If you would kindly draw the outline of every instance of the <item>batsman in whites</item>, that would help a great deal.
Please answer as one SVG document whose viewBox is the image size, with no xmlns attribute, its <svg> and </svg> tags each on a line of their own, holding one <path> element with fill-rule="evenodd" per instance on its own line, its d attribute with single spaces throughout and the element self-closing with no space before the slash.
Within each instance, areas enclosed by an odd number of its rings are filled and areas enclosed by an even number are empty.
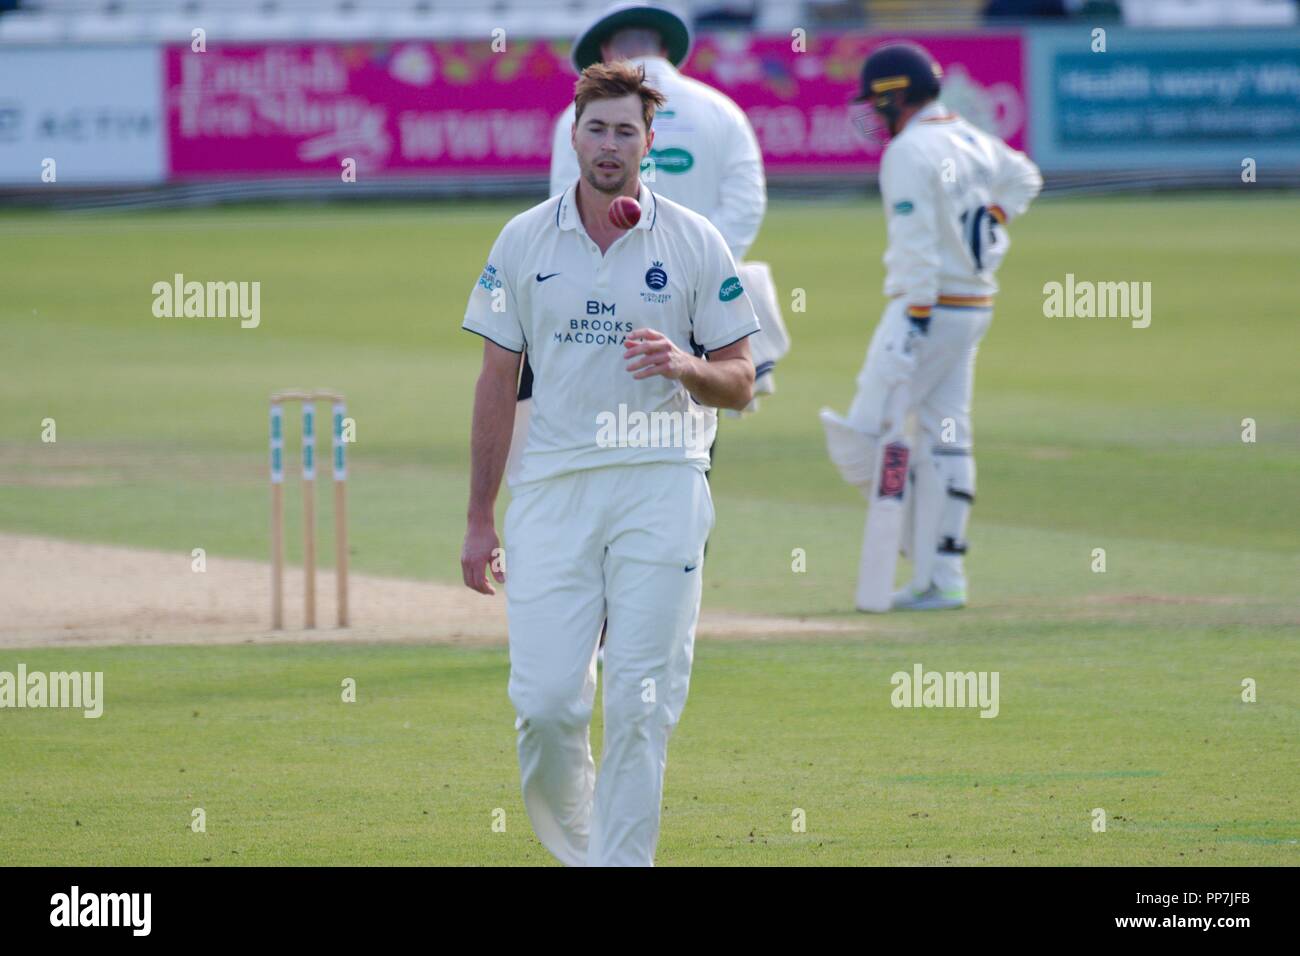
<svg viewBox="0 0 1300 956">
<path fill-rule="evenodd" d="M 846 481 L 860 489 L 869 502 L 855 601 L 858 611 L 937 610 L 964 607 L 968 594 L 964 563 L 967 523 L 976 492 L 971 407 L 977 349 L 992 320 L 997 270 L 1009 247 L 1006 224 L 1024 213 L 1043 185 L 1038 168 L 1023 154 L 948 111 L 939 99 L 942 69 L 926 49 L 902 41 L 881 46 L 863 64 L 858 102 L 868 103 L 870 131 L 890 136 L 882 157 L 880 188 L 888 232 L 884 291 L 889 300 L 870 343 L 847 416 L 821 410 L 830 457 Z M 912 558 L 912 579 L 897 593 L 892 589 L 900 547 Z"/>
</svg>

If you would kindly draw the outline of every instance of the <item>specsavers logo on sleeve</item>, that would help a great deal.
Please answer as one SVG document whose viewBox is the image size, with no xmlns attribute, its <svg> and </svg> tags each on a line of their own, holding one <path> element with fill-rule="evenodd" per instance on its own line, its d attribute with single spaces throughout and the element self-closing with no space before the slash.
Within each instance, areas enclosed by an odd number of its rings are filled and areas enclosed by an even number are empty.
<svg viewBox="0 0 1300 956">
<path fill-rule="evenodd" d="M 742 294 L 743 288 L 738 277 L 732 276 L 723 281 L 719 293 L 719 299 L 724 302 L 733 300 Z"/>
</svg>

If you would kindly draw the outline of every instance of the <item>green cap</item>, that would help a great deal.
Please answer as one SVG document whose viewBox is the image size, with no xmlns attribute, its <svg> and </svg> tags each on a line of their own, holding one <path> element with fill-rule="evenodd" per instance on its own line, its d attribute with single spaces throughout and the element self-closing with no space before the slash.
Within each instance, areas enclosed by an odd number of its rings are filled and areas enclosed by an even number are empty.
<svg viewBox="0 0 1300 956">
<path fill-rule="evenodd" d="M 645 28 L 655 30 L 662 37 L 668 60 L 678 67 L 687 58 L 692 44 L 691 30 L 683 17 L 667 8 L 638 2 L 616 4 L 599 15 L 575 40 L 571 53 L 572 63 L 579 74 L 588 66 L 602 61 L 600 46 L 617 31 L 627 28 Z"/>
</svg>

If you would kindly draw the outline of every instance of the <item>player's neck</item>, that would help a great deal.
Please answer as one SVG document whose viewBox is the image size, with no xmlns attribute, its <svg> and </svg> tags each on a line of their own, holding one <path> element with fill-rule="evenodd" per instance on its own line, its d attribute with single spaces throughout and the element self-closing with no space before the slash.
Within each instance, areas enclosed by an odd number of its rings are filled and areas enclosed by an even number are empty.
<svg viewBox="0 0 1300 956">
<path fill-rule="evenodd" d="M 609 208 L 616 196 L 625 195 L 635 199 L 639 198 L 640 184 L 639 177 L 632 177 L 619 193 L 604 193 L 594 188 L 584 179 L 580 178 L 575 198 L 580 219 L 587 234 L 597 245 L 603 254 L 608 250 L 609 246 L 628 230 L 620 229 L 611 222 L 609 215 Z"/>
<path fill-rule="evenodd" d="M 911 106 L 904 109 L 899 117 L 896 127 L 896 131 L 892 134 L 895 138 L 903 133 L 903 132 L 914 119 L 923 107 L 921 106 Z"/>
<path fill-rule="evenodd" d="M 907 107 L 900 117 L 897 136 L 899 135 L 922 114 L 927 114 L 939 111 L 939 102 L 936 98 L 925 103 Z"/>
</svg>

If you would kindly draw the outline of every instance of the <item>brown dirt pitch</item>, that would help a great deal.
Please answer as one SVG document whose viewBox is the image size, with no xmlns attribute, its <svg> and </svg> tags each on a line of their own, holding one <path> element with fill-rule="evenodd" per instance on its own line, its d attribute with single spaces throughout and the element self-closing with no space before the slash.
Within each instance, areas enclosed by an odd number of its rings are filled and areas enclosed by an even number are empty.
<svg viewBox="0 0 1300 956">
<path fill-rule="evenodd" d="M 504 593 L 489 598 L 459 586 L 352 573 L 349 586 L 353 627 L 336 629 L 333 570 L 321 569 L 317 583 L 317 630 L 302 630 L 302 569 L 285 569 L 285 630 L 269 630 L 270 570 L 266 563 L 208 555 L 205 572 L 194 572 L 190 554 L 131 549 L 12 534 L 0 534 L 0 552 L 6 556 L 6 572 L 0 576 L 0 647 L 41 647 L 138 644 L 290 643 L 308 641 L 405 642 L 440 644 L 503 644 L 507 638 Z M 702 637 L 762 638 L 834 633 L 862 633 L 864 626 L 838 621 L 734 614 L 704 610 L 698 630 Z"/>
</svg>

